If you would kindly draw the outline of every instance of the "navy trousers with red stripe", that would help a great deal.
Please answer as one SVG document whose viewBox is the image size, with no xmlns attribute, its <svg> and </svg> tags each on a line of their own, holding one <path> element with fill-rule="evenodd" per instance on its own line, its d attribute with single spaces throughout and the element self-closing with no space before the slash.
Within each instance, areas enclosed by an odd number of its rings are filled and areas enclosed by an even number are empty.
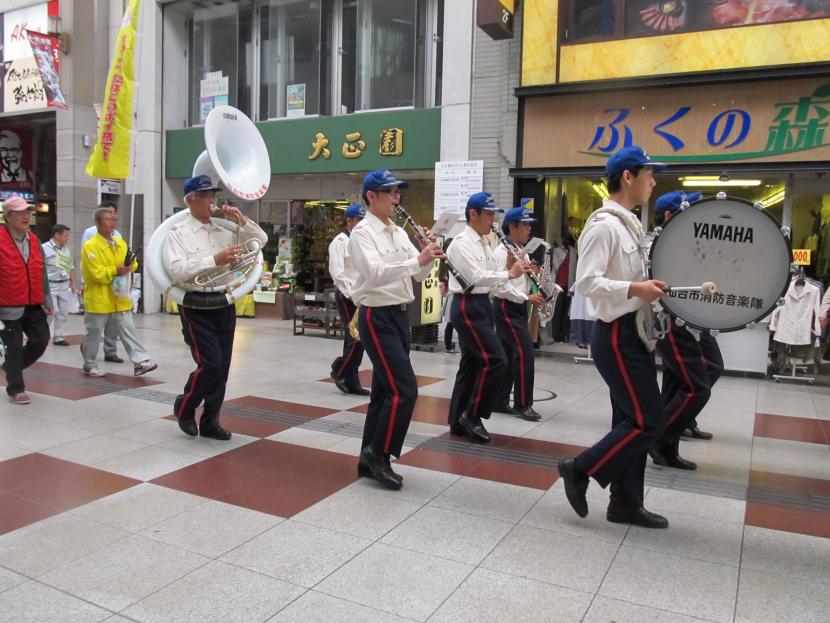
<svg viewBox="0 0 830 623">
<path fill-rule="evenodd" d="M 365 422 L 362 447 L 372 446 L 376 453 L 400 457 L 403 444 L 413 412 L 418 393 L 416 378 L 409 358 L 410 344 L 410 329 L 406 306 L 395 305 L 382 307 L 360 307 L 358 323 L 361 338 L 366 352 L 373 365 L 373 375 L 370 400 Z"/>
<path fill-rule="evenodd" d="M 612 430 L 597 443 L 575 458 L 576 469 L 592 477 L 603 487 L 611 485 L 611 504 L 622 508 L 635 509 L 643 505 L 643 485 L 647 451 L 662 434 L 664 427 L 664 414 L 653 353 L 648 351 L 638 336 L 633 312 L 608 323 L 598 320 L 594 324 L 591 342 L 592 356 L 599 372 L 609 387 L 612 406 Z"/>
<path fill-rule="evenodd" d="M 715 338 L 711 335 L 709 331 L 702 331 L 699 340 L 699 344 L 703 361 L 705 365 L 710 384 L 710 388 L 714 386 L 724 370 L 724 364 L 721 352 L 718 344 Z M 697 427 L 696 417 L 689 422 L 689 427 Z"/>
<path fill-rule="evenodd" d="M 528 326 L 528 303 L 516 303 L 506 299 L 494 298 L 492 302 L 495 319 L 496 331 L 506 355 L 508 383 L 503 384 L 503 388 L 496 399 L 496 404 L 503 405 L 509 402 L 511 386 L 513 391 L 514 405 L 517 409 L 532 406 L 535 371 L 535 359 L 533 345 Z"/>
<path fill-rule="evenodd" d="M 231 362 L 236 320 L 235 305 L 229 305 L 218 309 L 202 309 L 179 307 L 179 311 L 185 343 L 190 347 L 192 356 L 197 365 L 196 369 L 190 374 L 175 415 L 180 419 L 194 419 L 196 408 L 204 402 L 204 408 L 200 426 L 210 426 L 216 422 L 224 400 L 227 380 Z"/>
<path fill-rule="evenodd" d="M 342 356 L 336 358 L 331 365 L 332 370 L 337 377 L 342 379 L 351 390 L 360 389 L 361 385 L 358 374 L 364 351 L 361 342 L 354 340 L 347 329 L 356 310 L 354 303 L 340 291 L 336 290 L 335 299 L 344 331 L 343 352 Z"/>
<path fill-rule="evenodd" d="M 699 344 L 694 335 L 684 326 L 679 326 L 672 318 L 670 329 L 664 338 L 658 341 L 657 348 L 664 365 L 661 394 L 666 415 L 666 430 L 656 446 L 659 451 L 668 456 L 677 456 L 680 435 L 691 423 L 708 401 L 711 393 L 711 386 L 706 367 Z"/>
<path fill-rule="evenodd" d="M 458 294 L 453 296 L 451 311 L 451 321 L 458 334 L 461 353 L 461 358 L 452 393 L 448 420 L 451 427 L 456 426 L 462 413 L 467 412 L 469 419 L 489 418 L 497 396 L 504 384 L 508 383 L 506 376 L 507 365 L 504 350 L 494 330 L 494 313 L 487 294 L 477 294 L 465 295 Z"/>
</svg>

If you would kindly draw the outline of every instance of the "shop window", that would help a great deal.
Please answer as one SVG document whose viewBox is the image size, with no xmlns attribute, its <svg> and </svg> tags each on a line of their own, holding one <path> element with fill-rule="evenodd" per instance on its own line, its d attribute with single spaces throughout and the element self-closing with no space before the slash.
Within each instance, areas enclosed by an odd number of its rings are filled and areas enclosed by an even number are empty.
<svg viewBox="0 0 830 623">
<path fill-rule="evenodd" d="M 260 110 L 260 119 L 314 115 L 326 109 L 326 102 L 321 100 L 321 67 L 321 25 L 322 3 L 292 0 L 272 0 L 261 9 Z"/>
<path fill-rule="evenodd" d="M 233 105 L 250 116 L 252 105 L 251 99 L 253 66 L 252 49 L 252 4 L 243 0 L 235 4 L 195 9 L 190 22 L 190 123 L 194 125 L 203 124 L 212 107 L 223 104 Z"/>
<path fill-rule="evenodd" d="M 659 35 L 760 24 L 764 24 L 830 17 L 830 0 L 768 0 L 762 3 L 752 0 L 566 0 L 562 2 L 567 26 L 565 39 L 568 43 L 596 39 L 615 39 L 627 37 Z"/>
</svg>

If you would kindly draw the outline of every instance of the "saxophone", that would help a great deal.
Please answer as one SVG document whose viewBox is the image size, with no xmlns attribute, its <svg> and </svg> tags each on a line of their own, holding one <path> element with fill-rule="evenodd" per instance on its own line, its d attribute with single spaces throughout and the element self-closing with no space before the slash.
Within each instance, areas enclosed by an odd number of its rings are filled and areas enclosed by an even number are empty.
<svg viewBox="0 0 830 623">
<path fill-rule="evenodd" d="M 359 310 L 359 306 L 357 306 L 349 323 L 347 327 L 349 333 L 354 340 L 359 342 L 361 338 L 359 331 L 358 322 Z"/>
<path fill-rule="evenodd" d="M 552 249 L 550 244 L 543 240 L 541 241 L 545 249 L 539 276 L 539 281 L 547 292 L 552 292 L 553 296 L 545 300 L 545 304 L 536 311 L 541 326 L 546 326 L 549 321 L 553 318 L 555 305 L 557 299 L 562 290 L 562 288 L 553 282 L 551 269 L 552 261 Z"/>
</svg>

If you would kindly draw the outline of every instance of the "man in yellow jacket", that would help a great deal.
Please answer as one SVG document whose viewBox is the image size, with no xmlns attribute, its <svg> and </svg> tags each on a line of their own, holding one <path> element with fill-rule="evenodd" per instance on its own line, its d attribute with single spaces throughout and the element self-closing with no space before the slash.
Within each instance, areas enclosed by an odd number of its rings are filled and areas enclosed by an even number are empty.
<svg viewBox="0 0 830 623">
<path fill-rule="evenodd" d="M 104 328 L 111 317 L 116 321 L 119 335 L 134 366 L 134 376 L 139 376 L 156 369 L 157 365 L 137 340 L 132 315 L 132 302 L 129 296 L 130 274 L 137 269 L 138 263 L 134 258 L 127 263 L 128 247 L 123 238 L 112 235 L 116 225 L 116 216 L 106 208 L 99 208 L 94 213 L 97 234 L 84 243 L 81 252 L 81 270 L 86 287 L 84 292 L 85 320 L 86 333 L 81 346 L 84 361 L 83 370 L 88 377 L 103 377 L 105 373 L 96 362 Z"/>
</svg>

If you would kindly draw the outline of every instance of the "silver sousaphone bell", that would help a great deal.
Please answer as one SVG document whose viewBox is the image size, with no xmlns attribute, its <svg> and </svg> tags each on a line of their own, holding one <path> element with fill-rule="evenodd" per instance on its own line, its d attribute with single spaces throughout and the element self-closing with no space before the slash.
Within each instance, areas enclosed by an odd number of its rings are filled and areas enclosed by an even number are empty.
<svg viewBox="0 0 830 623">
<path fill-rule="evenodd" d="M 204 131 L 206 148 L 195 161 L 192 176 L 208 175 L 216 186 L 221 182 L 235 197 L 251 201 L 262 197 L 268 190 L 271 173 L 270 160 L 265 142 L 253 122 L 237 108 L 223 105 L 212 109 L 206 121 Z M 189 210 L 183 210 L 166 219 L 154 233 L 150 240 L 144 259 L 148 275 L 160 290 L 176 303 L 205 309 L 224 306 L 238 300 L 253 290 L 262 273 L 263 258 L 259 241 L 247 241 L 242 255 L 232 264 L 210 268 L 196 275 L 187 283 L 174 283 L 165 269 L 166 261 L 163 256 L 164 240 L 169 230 L 188 216 Z M 212 223 L 238 233 L 240 227 L 230 220 L 211 217 Z M 187 297 L 188 292 L 215 293 L 216 297 Z"/>
</svg>

